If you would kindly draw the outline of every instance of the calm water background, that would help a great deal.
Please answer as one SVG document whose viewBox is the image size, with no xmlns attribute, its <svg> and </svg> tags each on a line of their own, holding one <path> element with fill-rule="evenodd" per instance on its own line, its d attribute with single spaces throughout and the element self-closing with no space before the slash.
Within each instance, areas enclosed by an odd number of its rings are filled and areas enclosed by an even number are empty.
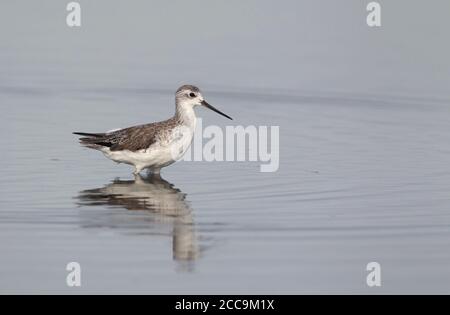
<svg viewBox="0 0 450 315">
<path fill-rule="evenodd" d="M 382 28 L 367 28 L 364 0 L 342 2 L 332 1 L 169 1 L 79 1 L 82 7 L 82 27 L 74 30 L 65 25 L 65 1 L 14 1 L 0 3 L 0 110 L 2 161 L 0 188 L 0 293 L 357 293 L 450 293 L 450 90 L 449 1 L 382 1 Z M 234 125 L 280 125 L 280 169 L 274 173 L 260 173 L 258 162 L 180 162 L 163 171 L 164 180 L 133 180 L 130 166 L 113 164 L 98 153 L 80 147 L 71 131 L 100 131 L 163 119 L 173 114 L 173 92 L 181 83 L 199 84 L 209 102 L 235 118 Z M 368 288 L 365 283 L 367 262 L 376 261 L 382 265 L 382 288 Z M 82 287 L 67 288 L 65 265 L 72 260 L 82 265 Z M 204 124 L 226 125 L 226 121 L 214 113 L 199 109 Z"/>
</svg>

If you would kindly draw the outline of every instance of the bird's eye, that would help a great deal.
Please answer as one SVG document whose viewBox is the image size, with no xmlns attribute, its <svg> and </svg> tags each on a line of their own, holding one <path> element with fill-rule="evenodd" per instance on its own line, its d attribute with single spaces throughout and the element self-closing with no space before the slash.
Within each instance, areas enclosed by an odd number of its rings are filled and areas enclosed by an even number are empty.
<svg viewBox="0 0 450 315">
<path fill-rule="evenodd" d="M 192 92 L 188 95 L 191 97 L 196 97 L 196 94 Z"/>
</svg>

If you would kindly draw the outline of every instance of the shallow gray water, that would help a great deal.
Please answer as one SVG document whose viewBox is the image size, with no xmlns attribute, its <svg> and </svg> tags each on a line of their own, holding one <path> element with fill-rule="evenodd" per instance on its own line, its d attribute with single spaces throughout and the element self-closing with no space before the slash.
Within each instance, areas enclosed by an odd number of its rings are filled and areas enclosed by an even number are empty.
<svg viewBox="0 0 450 315">
<path fill-rule="evenodd" d="M 130 6 L 109 1 L 83 2 L 83 26 L 76 31 L 65 26 L 65 8 L 53 0 L 40 5 L 20 2 L 1 4 L 0 96 L 3 160 L 0 185 L 0 293 L 346 293 L 450 293 L 450 168 L 448 164 L 450 136 L 450 69 L 448 41 L 443 38 L 449 27 L 448 19 L 436 18 L 450 7 L 445 1 L 427 9 L 435 15 L 412 21 L 428 10 L 418 2 L 408 2 L 411 20 L 402 17 L 402 3 L 383 5 L 384 26 L 376 31 L 365 26 L 365 5 L 351 0 L 346 8 L 329 3 L 287 1 L 275 11 L 272 2 L 238 2 L 231 6 L 156 2 L 151 6 L 140 1 Z M 235 118 L 233 125 L 280 126 L 280 169 L 274 173 L 260 173 L 258 162 L 179 162 L 163 170 L 162 178 L 134 178 L 128 165 L 116 165 L 97 153 L 80 147 L 71 131 L 100 131 L 163 119 L 173 114 L 173 92 L 182 83 L 198 84 L 210 102 Z M 366 264 L 374 260 L 382 264 L 382 287 L 371 288 L 366 285 Z M 66 263 L 74 261 L 82 264 L 82 287 L 66 287 Z M 223 117 L 198 108 L 204 124 L 228 125 Z M 200 10 L 210 13 L 203 20 L 185 24 L 178 21 Z"/>
</svg>

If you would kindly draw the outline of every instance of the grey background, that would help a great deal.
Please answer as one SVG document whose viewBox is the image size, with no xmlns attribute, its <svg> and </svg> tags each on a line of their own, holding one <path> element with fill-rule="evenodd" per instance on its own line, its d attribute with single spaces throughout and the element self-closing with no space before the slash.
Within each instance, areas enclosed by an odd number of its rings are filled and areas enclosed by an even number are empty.
<svg viewBox="0 0 450 315">
<path fill-rule="evenodd" d="M 417 94 L 435 97 L 448 96 L 449 67 L 448 16 L 450 5 L 447 1 L 408 1 L 382 2 L 382 28 L 369 28 L 366 24 L 366 1 L 285 1 L 278 3 L 271 1 L 149 1 L 80 1 L 82 8 L 82 28 L 74 29 L 65 26 L 66 2 L 48 1 L 35 2 L 9 1 L 2 4 L 1 17 L 2 22 L 1 45 L 3 65 L 2 85 L 23 86 L 38 81 L 43 83 L 53 79 L 69 86 L 106 85 L 105 78 L 116 86 L 132 86 L 131 81 L 138 87 L 171 87 L 176 82 L 192 81 L 203 87 L 222 86 L 237 88 L 315 90 L 361 93 Z M 30 77 L 30 70 L 40 75 Z M 87 63 L 96 67 L 86 67 Z"/>
</svg>

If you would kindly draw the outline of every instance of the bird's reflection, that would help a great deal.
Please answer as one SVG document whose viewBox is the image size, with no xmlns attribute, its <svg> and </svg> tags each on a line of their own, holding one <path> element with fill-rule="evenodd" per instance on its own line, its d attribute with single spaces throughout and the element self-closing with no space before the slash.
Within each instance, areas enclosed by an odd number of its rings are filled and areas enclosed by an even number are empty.
<svg viewBox="0 0 450 315">
<path fill-rule="evenodd" d="M 171 225 L 173 259 L 179 261 L 193 261 L 197 259 L 199 255 L 199 247 L 198 247 L 193 219 L 192 209 L 186 199 L 186 194 L 182 192 L 167 181 L 156 175 L 143 177 L 137 175 L 134 180 L 115 180 L 111 183 L 103 187 L 81 191 L 78 196 L 79 204 L 92 206 L 105 205 L 123 208 L 133 211 L 144 210 L 145 217 L 139 217 L 139 223 L 134 220 L 131 227 L 142 227 L 142 225 L 153 228 L 158 225 Z M 111 218 L 107 219 L 97 220 L 94 226 L 112 225 L 116 227 L 130 228 L 130 221 L 137 218 L 130 216 L 128 221 L 122 217 L 115 218 L 112 223 Z"/>
</svg>

